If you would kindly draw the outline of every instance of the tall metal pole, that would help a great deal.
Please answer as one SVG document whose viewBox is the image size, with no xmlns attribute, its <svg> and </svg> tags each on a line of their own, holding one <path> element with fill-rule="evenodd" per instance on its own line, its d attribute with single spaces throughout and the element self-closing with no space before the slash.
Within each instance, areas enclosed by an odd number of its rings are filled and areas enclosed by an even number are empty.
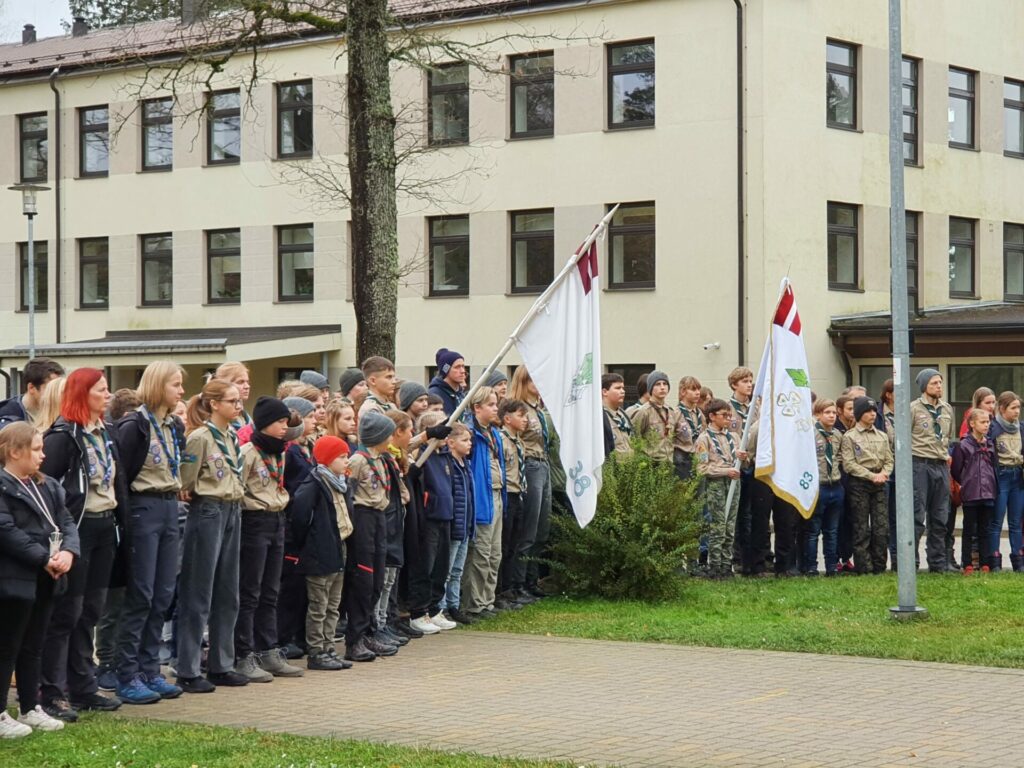
<svg viewBox="0 0 1024 768">
<path fill-rule="evenodd" d="M 889 0 L 889 113 L 891 304 L 895 429 L 896 532 L 898 579 L 898 605 L 889 609 L 895 618 L 903 619 L 926 615 L 925 609 L 917 605 L 916 582 L 917 571 L 915 545 L 913 505 L 909 379 L 909 331 L 904 184 L 904 160 L 902 118 L 902 73 L 901 0 Z"/>
<path fill-rule="evenodd" d="M 34 214 L 27 213 L 28 225 L 27 261 L 28 271 L 27 281 L 28 293 L 29 335 L 29 359 L 33 359 L 35 355 L 35 327 L 36 295 L 34 261 L 34 237 L 33 228 Z"/>
</svg>

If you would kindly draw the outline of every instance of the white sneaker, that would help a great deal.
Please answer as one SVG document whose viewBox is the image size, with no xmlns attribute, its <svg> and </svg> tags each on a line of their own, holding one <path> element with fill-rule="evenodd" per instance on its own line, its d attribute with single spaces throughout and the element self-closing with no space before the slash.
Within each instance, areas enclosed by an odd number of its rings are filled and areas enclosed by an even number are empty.
<svg viewBox="0 0 1024 768">
<path fill-rule="evenodd" d="M 4 711 L 0 713 L 0 739 L 12 739 L 24 737 L 29 735 L 33 732 L 31 727 L 12 718 L 8 712 Z"/>
<path fill-rule="evenodd" d="M 434 623 L 431 618 L 427 616 L 424 616 L 411 620 L 410 625 L 415 629 L 421 632 L 425 635 L 438 633 L 440 631 L 440 627 Z"/>
<path fill-rule="evenodd" d="M 454 622 L 447 619 L 440 611 L 437 615 L 430 617 L 430 621 L 441 630 L 445 631 L 455 629 L 458 625 Z"/>
<path fill-rule="evenodd" d="M 58 719 L 52 717 L 45 712 L 39 704 L 34 709 L 19 716 L 18 722 L 26 726 L 43 731 L 56 731 L 64 728 L 64 722 Z"/>
</svg>

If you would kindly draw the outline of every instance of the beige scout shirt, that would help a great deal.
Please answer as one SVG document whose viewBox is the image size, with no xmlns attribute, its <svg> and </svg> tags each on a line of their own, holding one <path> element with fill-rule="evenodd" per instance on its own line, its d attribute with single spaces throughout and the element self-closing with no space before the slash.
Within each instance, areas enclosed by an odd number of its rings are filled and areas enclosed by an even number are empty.
<svg viewBox="0 0 1024 768">
<path fill-rule="evenodd" d="M 331 495 L 335 508 L 340 537 L 343 540 L 347 539 L 352 533 L 354 528 L 350 518 L 344 495 L 331 485 L 327 484 L 328 489 Z"/>
<path fill-rule="evenodd" d="M 172 474 L 171 463 L 177 452 L 176 439 L 172 425 L 174 421 L 173 415 L 168 414 L 159 426 L 163 439 L 162 443 L 154 431 L 151 421 L 149 428 L 149 445 L 146 458 L 138 474 L 130 486 L 130 490 L 137 493 L 177 493 L 181 488 L 181 476 L 180 465 L 177 478 Z M 144 411 L 146 406 L 141 406 L 138 410 Z"/>
<path fill-rule="evenodd" d="M 709 478 L 727 478 L 730 472 L 735 466 L 738 442 L 729 430 L 718 432 L 709 426 L 696 442 L 697 463 L 697 472 Z"/>
<path fill-rule="evenodd" d="M 604 407 L 604 411 L 610 423 L 614 444 L 614 449 L 616 453 L 627 455 L 631 454 L 633 449 L 630 441 L 632 434 L 632 424 L 626 412 L 621 409 L 614 411 Z"/>
<path fill-rule="evenodd" d="M 953 412 L 949 404 L 940 399 L 935 407 L 927 402 L 923 394 L 922 397 L 911 402 L 911 441 L 912 455 L 919 458 L 948 460 L 948 448 L 953 432 Z M 937 422 L 941 436 L 936 435 L 935 426 Z M 937 417 L 930 411 L 930 407 L 937 411 Z"/>
<path fill-rule="evenodd" d="M 384 415 L 388 411 L 395 409 L 394 404 L 386 400 L 381 399 L 372 394 L 368 394 L 359 409 L 358 418 L 362 418 L 364 414 L 370 411 L 375 411 Z"/>
<path fill-rule="evenodd" d="M 203 425 L 188 435 L 186 445 L 186 455 L 183 459 L 182 470 L 182 487 L 199 497 L 207 497 L 225 501 L 240 501 L 244 495 L 244 487 L 240 476 L 242 458 L 229 426 L 220 439 L 220 446 L 210 427 Z"/>
<path fill-rule="evenodd" d="M 534 406 L 527 403 L 527 425 L 520 436 L 526 457 L 546 462 L 548 461 L 547 450 L 547 442 L 544 437 L 546 428 L 549 435 L 552 428 L 550 417 L 542 406 Z M 545 419 L 543 427 L 541 419 Z"/>
<path fill-rule="evenodd" d="M 1024 456 L 1022 456 L 1022 441 L 1020 429 L 1016 432 L 1004 431 L 994 439 L 999 466 L 1016 467 L 1024 465 Z"/>
<path fill-rule="evenodd" d="M 242 507 L 244 511 L 277 513 L 284 510 L 289 500 L 289 495 L 278 478 L 283 478 L 284 466 L 284 456 L 270 456 L 265 461 L 256 446 L 250 442 L 242 447 L 242 480 L 244 488 Z"/>
<path fill-rule="evenodd" d="M 728 427 L 729 431 L 738 437 L 742 435 L 747 419 L 755 415 L 749 401 L 745 404 L 741 403 L 733 397 L 729 401 L 731 412 Z"/>
<path fill-rule="evenodd" d="M 520 464 L 520 455 L 523 455 L 523 447 L 519 437 L 502 428 L 500 432 L 505 460 L 507 492 L 517 494 L 523 491 L 522 477 L 524 469 Z"/>
<path fill-rule="evenodd" d="M 842 433 L 835 429 L 825 430 L 821 423 L 815 423 L 815 441 L 819 472 L 819 479 L 821 483 L 837 482 L 841 481 L 841 449 Z M 826 448 L 827 443 L 831 445 L 832 453 L 832 472 L 828 472 Z"/>
<path fill-rule="evenodd" d="M 369 507 L 383 512 L 389 506 L 390 476 L 385 461 L 382 457 L 360 451 L 353 455 L 349 463 L 350 481 L 353 485 L 353 504 Z"/>
<path fill-rule="evenodd" d="M 91 427 L 84 429 L 87 466 L 89 477 L 89 488 L 85 500 L 84 511 L 88 514 L 97 514 L 107 512 L 115 508 L 117 504 L 114 484 L 117 468 L 113 460 L 112 451 L 109 443 L 111 438 L 102 424 L 95 424 Z"/>
<path fill-rule="evenodd" d="M 672 461 L 676 436 L 682 417 L 678 410 L 662 405 L 657 405 L 651 400 L 635 412 L 632 418 L 634 433 L 645 442 L 644 452 L 653 459 L 661 461 Z"/>
<path fill-rule="evenodd" d="M 891 475 L 894 467 L 894 459 L 888 437 L 873 426 L 865 427 L 858 423 L 844 434 L 841 441 L 841 457 L 843 469 L 852 477 L 871 480 L 873 475 L 880 473 Z"/>
<path fill-rule="evenodd" d="M 707 427 L 705 416 L 698 407 L 691 409 L 680 403 L 676 408 L 680 416 L 679 425 L 676 433 L 675 448 L 679 449 L 688 453 L 694 453 L 696 442 L 700 435 Z"/>
</svg>

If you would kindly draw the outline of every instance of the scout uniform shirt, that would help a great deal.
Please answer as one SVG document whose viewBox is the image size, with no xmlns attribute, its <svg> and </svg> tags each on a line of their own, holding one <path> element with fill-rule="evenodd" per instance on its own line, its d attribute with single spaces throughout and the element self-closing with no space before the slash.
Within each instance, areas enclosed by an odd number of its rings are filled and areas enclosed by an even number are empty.
<svg viewBox="0 0 1024 768">
<path fill-rule="evenodd" d="M 88 514 L 101 514 L 114 509 L 117 505 L 114 484 L 116 466 L 114 462 L 112 441 L 107 431 L 102 423 L 96 423 L 89 427 L 82 427 L 82 433 L 85 439 L 89 484 L 85 500 L 84 511 Z"/>
<path fill-rule="evenodd" d="M 358 418 L 361 419 L 368 411 L 375 411 L 383 414 L 396 408 L 394 404 L 386 400 L 379 398 L 372 393 L 368 393 L 359 409 Z"/>
<path fill-rule="evenodd" d="M 657 405 L 652 399 L 632 415 L 633 428 L 636 435 L 647 442 L 643 451 L 654 460 L 663 461 L 672 461 L 676 436 L 682 417 L 678 410 L 662 405 Z"/>
<path fill-rule="evenodd" d="M 948 448 L 953 432 L 953 413 L 950 405 L 941 399 L 934 406 L 923 396 L 912 402 L 910 410 L 911 420 L 911 445 L 913 457 L 946 461 L 948 457 Z"/>
<path fill-rule="evenodd" d="M 542 406 L 527 403 L 527 426 L 520 435 L 526 458 L 548 462 L 548 450 L 551 440 L 550 433 L 551 427 L 550 417 Z"/>
<path fill-rule="evenodd" d="M 716 431 L 709 425 L 697 440 L 695 447 L 698 461 L 697 468 L 698 473 L 710 478 L 728 478 L 729 471 L 735 468 L 738 448 L 738 441 L 732 433 L 727 429 L 721 432 Z"/>
<path fill-rule="evenodd" d="M 129 489 L 136 493 L 177 493 L 181 488 L 180 468 L 182 459 L 180 447 L 175 432 L 173 414 L 169 414 L 159 423 L 156 418 L 143 404 L 137 410 L 145 415 L 149 423 L 149 442 L 147 454 L 142 467 Z"/>
<path fill-rule="evenodd" d="M 524 466 L 525 456 L 524 447 L 518 436 L 510 432 L 503 427 L 500 431 L 503 447 L 503 454 L 505 459 L 507 492 L 511 494 L 520 494 L 525 491 L 525 481 Z"/>
<path fill-rule="evenodd" d="M 631 437 L 633 429 L 632 424 L 626 412 L 621 409 L 613 411 L 604 407 L 604 413 L 610 424 L 614 442 L 614 448 L 615 452 L 627 455 L 632 453 Z"/>
<path fill-rule="evenodd" d="M 1022 440 L 1019 425 L 1017 430 L 1012 432 L 1005 429 L 994 439 L 999 467 L 1020 467 L 1024 462 L 1022 455 Z"/>
<path fill-rule="evenodd" d="M 237 436 L 229 425 L 223 432 L 209 421 L 188 435 L 182 469 L 182 487 L 197 496 L 213 498 L 223 501 L 240 501 L 245 493 L 241 477 L 242 471 L 242 458 Z"/>
<path fill-rule="evenodd" d="M 350 460 L 349 465 L 350 482 L 353 486 L 353 504 L 385 512 L 390 504 L 390 473 L 383 457 L 360 449 Z"/>
<path fill-rule="evenodd" d="M 287 505 L 290 496 L 284 487 L 284 454 L 264 454 L 254 443 L 250 442 L 242 447 L 242 480 L 244 488 L 242 507 L 244 511 L 281 512 Z"/>
<path fill-rule="evenodd" d="M 676 433 L 675 448 L 688 453 L 695 452 L 696 441 L 707 427 L 705 416 L 698 407 L 691 409 L 681 403 L 676 407 L 680 415 L 679 427 Z"/>
<path fill-rule="evenodd" d="M 883 473 L 889 476 L 893 472 L 894 460 L 888 437 L 873 426 L 865 427 L 858 423 L 842 436 L 840 452 L 843 469 L 849 476 L 871 481 L 873 474 Z"/>
<path fill-rule="evenodd" d="M 750 400 L 746 403 L 742 403 L 734 397 L 731 397 L 729 401 L 731 411 L 729 423 L 727 429 L 737 437 L 741 437 L 747 420 L 753 415 Z"/>
<path fill-rule="evenodd" d="M 841 449 L 842 433 L 835 429 L 826 430 L 820 422 L 815 422 L 815 441 L 819 473 L 819 480 L 821 484 L 835 483 L 841 481 Z"/>
</svg>

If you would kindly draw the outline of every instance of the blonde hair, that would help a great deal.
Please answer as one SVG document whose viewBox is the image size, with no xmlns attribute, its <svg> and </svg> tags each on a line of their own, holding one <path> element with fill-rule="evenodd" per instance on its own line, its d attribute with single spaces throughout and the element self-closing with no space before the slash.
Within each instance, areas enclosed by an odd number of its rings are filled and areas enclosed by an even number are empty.
<svg viewBox="0 0 1024 768">
<path fill-rule="evenodd" d="M 967 419 L 968 425 L 972 425 L 977 418 L 983 415 L 991 418 L 992 414 L 988 411 L 982 408 L 976 408 L 971 409 L 968 413 Z"/>
<path fill-rule="evenodd" d="M 299 386 L 294 388 L 290 396 L 305 399 L 314 403 L 323 396 L 323 391 L 311 385 L 299 382 Z"/>
<path fill-rule="evenodd" d="M 342 433 L 338 425 L 342 413 L 346 410 L 351 410 L 355 416 L 355 408 L 351 402 L 343 400 L 332 399 L 326 406 L 325 430 L 327 434 L 346 439 L 351 435 Z"/>
<path fill-rule="evenodd" d="M 522 400 L 527 403 L 530 398 L 526 389 L 527 384 L 531 382 L 532 379 L 525 365 L 519 365 L 514 372 L 509 386 L 508 397 L 512 399 Z"/>
<path fill-rule="evenodd" d="M 35 439 L 41 436 L 34 426 L 26 422 L 12 422 L 0 432 L 0 466 L 5 466 L 15 451 L 20 452 L 30 450 Z M 38 483 L 42 483 L 44 477 L 37 472 L 33 477 Z"/>
<path fill-rule="evenodd" d="M 233 383 L 243 377 L 248 378 L 250 374 L 248 367 L 243 362 L 234 361 L 231 361 L 220 364 L 211 378 L 221 379 Z"/>
<path fill-rule="evenodd" d="M 422 430 L 439 425 L 447 421 L 448 417 L 444 412 L 432 411 L 434 412 L 426 412 L 420 416 L 418 428 Z"/>
<path fill-rule="evenodd" d="M 830 407 L 836 407 L 836 402 L 828 398 L 818 398 L 813 405 L 813 415 L 817 416 L 822 413 L 826 409 Z"/>
<path fill-rule="evenodd" d="M 33 421 L 33 425 L 40 434 L 50 429 L 61 414 L 61 405 L 67 382 L 67 376 L 60 376 L 48 382 L 41 395 L 39 401 L 39 409 Z"/>
<path fill-rule="evenodd" d="M 149 411 L 156 411 L 165 407 L 164 398 L 164 392 L 166 385 L 176 374 L 181 374 L 183 381 L 186 375 L 183 368 L 175 362 L 166 360 L 159 360 L 151 363 L 146 367 L 142 375 L 137 391 L 141 403 L 146 406 Z"/>
<path fill-rule="evenodd" d="M 474 393 L 469 402 L 469 406 L 472 408 L 485 404 L 491 396 L 497 397 L 494 389 L 488 386 L 480 386 Z"/>
<path fill-rule="evenodd" d="M 449 440 L 457 437 L 463 434 L 471 434 L 469 429 L 464 422 L 457 422 L 452 425 L 452 429 L 448 437 Z"/>
<path fill-rule="evenodd" d="M 290 396 L 300 388 L 307 386 L 300 381 L 293 379 L 288 379 L 280 382 L 277 388 L 275 397 L 278 399 L 283 399 Z"/>
<path fill-rule="evenodd" d="M 202 426 L 211 416 L 211 401 L 223 399 L 230 389 L 237 390 L 237 386 L 229 380 L 217 378 L 211 378 L 204 386 L 200 394 L 195 395 L 188 401 L 186 415 L 186 432 L 190 433 Z"/>
</svg>

